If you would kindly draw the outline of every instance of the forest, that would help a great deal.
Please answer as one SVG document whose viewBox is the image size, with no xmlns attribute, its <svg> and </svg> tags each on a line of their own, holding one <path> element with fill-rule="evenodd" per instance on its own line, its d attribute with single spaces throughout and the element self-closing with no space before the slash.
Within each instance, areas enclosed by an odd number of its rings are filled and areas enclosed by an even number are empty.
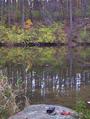
<svg viewBox="0 0 90 119">
<path fill-rule="evenodd" d="M 87 101 L 90 100 L 89 96 L 90 88 L 90 29 L 90 0 L 0 0 L 0 119 L 6 119 L 20 111 L 21 111 L 28 105 L 40 103 L 47 103 L 58 104 L 62 105 L 67 106 L 78 112 L 80 119 L 90 119 L 90 103 L 87 107 Z M 21 98 L 20 101 L 14 100 L 20 96 Z M 22 100 L 24 97 L 24 103 Z"/>
<path fill-rule="evenodd" d="M 46 24 L 50 25 L 51 24 L 55 21 L 59 21 L 68 20 L 69 22 L 70 14 L 72 14 L 72 18 L 74 22 L 77 18 L 80 19 L 86 18 L 90 16 L 90 1 L 88 0 L 0 0 L 0 12 L 1 10 L 0 19 L 1 23 L 5 23 L 9 26 L 13 24 L 17 23 L 23 26 L 24 28 L 24 24 L 27 19 L 31 19 L 32 22 L 37 21 L 42 21 Z"/>
<path fill-rule="evenodd" d="M 47 46 L 48 44 L 39 44 L 41 42 L 49 42 L 47 43 L 54 42 L 57 46 L 57 42 L 61 44 L 60 45 L 72 44 L 71 48 L 72 47 L 78 45 L 85 45 L 90 46 L 89 40 L 90 32 L 89 34 L 90 24 L 90 1 L 88 0 L 0 0 L 0 46 L 6 45 L 7 46 L 13 45 L 18 46 L 30 46 L 28 47 L 37 46 L 41 46 L 45 45 Z M 11 41 L 13 42 L 20 43 L 21 41 L 21 44 L 14 44 L 10 43 Z M 84 41 L 84 43 L 78 42 L 78 38 L 80 42 L 81 41 Z M 49 43 L 49 47 L 51 45 L 53 46 L 53 44 L 50 44 Z M 72 38 L 68 38 L 71 36 L 72 34 Z M 31 41 L 34 44 L 30 44 Z M 36 41 L 38 44 L 35 44 Z M 78 31 L 78 36 L 77 34 Z M 23 42 L 24 40 L 24 44 Z M 8 43 L 9 41 L 9 45 Z"/>
</svg>

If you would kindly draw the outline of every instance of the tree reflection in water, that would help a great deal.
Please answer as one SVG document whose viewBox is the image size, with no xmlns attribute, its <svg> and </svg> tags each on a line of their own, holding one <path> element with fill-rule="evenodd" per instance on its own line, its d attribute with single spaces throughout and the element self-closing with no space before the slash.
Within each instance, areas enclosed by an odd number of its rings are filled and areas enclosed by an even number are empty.
<svg viewBox="0 0 90 119">
<path fill-rule="evenodd" d="M 42 60 L 36 59 L 38 60 L 37 62 L 34 58 L 35 63 L 34 66 L 30 67 L 32 68 L 28 70 L 27 66 L 25 63 L 27 61 L 23 62 L 21 60 L 23 58 L 20 58 L 20 61 L 22 62 L 16 62 L 6 61 L 5 63 L 0 70 L 1 74 L 0 76 L 3 75 L 7 76 L 9 84 L 12 84 L 14 88 L 18 86 L 19 88 L 23 87 L 22 88 L 24 91 L 25 96 L 29 97 L 29 100 L 30 98 L 32 104 L 37 103 L 49 103 L 60 104 L 71 107 L 75 104 L 77 93 L 85 100 L 87 100 L 89 99 L 90 83 L 90 72 L 89 68 L 82 67 L 81 63 L 81 61 L 79 65 L 78 60 L 78 58 L 76 58 L 77 54 L 76 55 L 74 51 L 72 60 L 65 60 L 68 58 L 64 56 L 63 58 L 59 56 L 63 54 L 58 54 L 58 58 L 61 58 L 61 59 L 56 59 L 58 65 L 57 66 L 55 65 L 51 62 L 53 64 L 47 63 L 46 58 L 45 60 L 44 58 L 45 62 Z M 74 62 L 72 64 L 71 62 L 72 68 L 72 72 L 71 70 L 70 61 Z M 83 58 L 83 52 L 79 58 L 79 59 Z M 54 54 L 50 60 L 54 58 L 53 57 L 55 58 Z M 59 61 L 62 59 L 62 61 L 62 62 Z M 38 65 L 36 65 L 36 61 Z M 17 57 L 18 58 L 20 55 Z M 85 56 L 84 59 L 85 61 Z M 45 63 L 46 61 L 46 65 Z M 87 90 L 87 94 L 86 92 Z M 87 57 L 86 58 L 87 60 Z"/>
</svg>

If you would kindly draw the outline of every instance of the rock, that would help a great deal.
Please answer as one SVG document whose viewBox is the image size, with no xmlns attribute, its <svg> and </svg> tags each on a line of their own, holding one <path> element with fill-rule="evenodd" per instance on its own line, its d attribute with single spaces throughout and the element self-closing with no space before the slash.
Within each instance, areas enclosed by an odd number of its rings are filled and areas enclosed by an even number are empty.
<svg viewBox="0 0 90 119">
<path fill-rule="evenodd" d="M 74 111 L 68 108 L 62 106 L 50 105 L 41 104 L 39 105 L 32 105 L 26 108 L 22 111 L 13 116 L 12 116 L 9 118 L 7 119 L 79 119 L 78 114 Z M 47 111 L 48 108 L 53 108 L 51 107 L 55 107 L 55 113 L 53 114 L 48 114 Z M 61 113 L 62 111 L 67 112 L 69 112 L 68 115 L 63 115 L 65 114 L 62 115 Z"/>
</svg>

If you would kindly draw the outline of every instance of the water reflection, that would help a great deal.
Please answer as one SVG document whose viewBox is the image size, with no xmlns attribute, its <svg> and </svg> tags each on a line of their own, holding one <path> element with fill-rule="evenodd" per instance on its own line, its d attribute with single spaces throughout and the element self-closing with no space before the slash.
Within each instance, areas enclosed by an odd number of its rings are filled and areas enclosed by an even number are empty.
<svg viewBox="0 0 90 119">
<path fill-rule="evenodd" d="M 81 72 L 77 73 L 71 77 L 67 76 L 65 78 L 61 77 L 60 73 L 55 73 L 49 72 L 49 75 L 47 72 L 48 68 L 46 71 L 42 71 L 40 75 L 36 72 L 33 78 L 32 79 L 32 89 L 28 90 L 27 92 L 31 94 L 30 98 L 31 100 L 32 98 L 33 103 L 37 103 L 33 101 L 33 99 L 38 97 L 39 100 L 37 101 L 41 102 L 48 103 L 49 98 L 52 104 L 53 101 L 54 103 L 53 98 L 57 97 L 59 100 L 59 98 L 63 98 L 63 101 L 65 101 L 64 97 L 65 98 L 68 100 L 68 98 L 72 97 L 74 100 L 75 102 L 76 97 L 76 93 L 82 92 L 82 87 L 84 88 L 88 85 L 90 85 L 90 73 L 89 71 L 85 72 Z M 87 92 L 85 95 L 85 97 L 86 99 L 89 95 Z M 90 87 L 87 87 L 88 91 L 90 90 Z M 38 94 L 37 97 L 36 97 L 36 93 Z M 71 98 L 70 102 L 72 100 Z M 40 78 L 37 78 L 38 77 Z M 84 80 L 85 79 L 87 80 Z"/>
<path fill-rule="evenodd" d="M 14 88 L 17 84 L 22 84 L 22 87 L 25 91 L 25 95 L 30 99 L 32 103 L 57 103 L 62 104 L 66 106 L 73 106 L 76 100 L 77 93 L 78 94 L 83 97 L 86 101 L 87 100 L 90 98 L 89 91 L 90 93 L 90 69 L 81 65 L 81 61 L 79 64 L 78 61 L 78 60 L 82 58 L 86 63 L 89 62 L 89 49 L 86 53 L 88 55 L 83 57 L 83 53 L 86 51 L 80 52 L 79 58 L 75 57 L 77 56 L 76 50 L 73 50 L 72 57 L 71 55 L 67 58 L 68 53 L 63 55 L 64 54 L 60 53 L 60 48 L 59 50 L 57 49 L 59 51 L 57 55 L 57 52 L 53 50 L 53 52 L 50 52 L 48 59 L 49 60 L 48 62 L 47 59 L 42 59 L 42 58 L 46 57 L 46 54 L 42 56 L 42 55 L 36 59 L 37 54 L 38 56 L 38 51 L 34 51 L 36 52 L 35 57 L 34 55 L 30 56 L 28 55 L 30 50 L 29 48 L 28 52 L 26 49 L 27 54 L 24 53 L 22 57 L 22 52 L 20 52 L 19 56 L 15 57 L 14 55 L 11 59 L 11 56 L 8 60 L 6 56 L 7 52 L 8 51 L 2 52 L 1 53 L 2 55 L 5 63 L 3 64 L 1 64 L 0 72 L 0 76 L 3 76 L 1 75 L 8 77 L 8 80 L 9 84 L 12 84 Z M 33 60 L 32 64 L 34 64 L 29 70 L 28 66 L 30 66 L 30 63 L 32 57 L 34 57 Z M 10 55 L 12 56 L 10 52 L 9 57 Z M 26 58 L 26 57 L 28 57 L 27 61 Z M 23 57 L 24 57 L 23 61 L 22 58 Z M 54 63 L 53 61 L 55 61 L 55 65 Z M 5 54 L 5 56 L 4 57 L 4 52 Z M 85 92 L 86 90 L 87 92 L 87 93 Z M 29 64 L 26 63 L 28 63 L 29 61 Z M 52 54 L 53 53 L 54 52 L 54 54 Z"/>
<path fill-rule="evenodd" d="M 55 71 L 53 74 L 53 71 L 49 69 L 49 73 L 48 71 L 48 67 L 47 69 L 43 69 L 39 71 L 39 68 L 38 71 L 34 71 L 34 70 L 30 72 L 26 73 L 25 74 L 25 80 L 24 78 L 25 85 L 24 87 L 26 90 L 27 95 L 30 94 L 30 99 L 31 99 L 35 98 L 36 94 L 38 94 L 39 100 L 40 101 L 41 101 L 43 97 L 44 100 L 43 101 L 49 97 L 50 99 L 50 96 L 53 97 L 56 96 L 61 97 L 63 97 L 67 98 L 68 96 L 72 96 L 72 92 L 80 92 L 82 89 L 82 87 L 87 87 L 85 86 L 90 85 L 90 72 L 88 71 L 84 71 L 76 73 L 71 77 L 70 75 L 70 77 L 65 74 L 64 73 L 64 77 L 62 77 L 61 70 L 55 73 Z M 19 73 L 18 73 L 14 75 L 13 75 L 12 79 L 12 82 L 17 82 L 16 79 L 16 77 L 18 77 L 17 79 L 18 81 L 18 78 L 22 80 L 23 79 L 23 75 Z M 12 72 L 11 74 L 15 74 L 14 73 L 12 69 L 11 73 Z M 10 77 L 7 78 L 11 80 L 11 76 L 10 74 Z M 2 74 L 2 72 L 4 71 L 0 70 L 1 74 Z M 86 97 L 90 95 L 88 94 L 86 94 Z M 9 76 L 8 74 L 7 74 L 6 72 L 7 76 Z M 89 89 L 87 90 L 90 90 L 90 86 Z M 74 94 L 74 96 L 73 99 L 75 96 Z M 22 79 L 21 77 L 22 75 Z M 50 95 L 52 95 L 54 96 L 52 96 Z"/>
</svg>

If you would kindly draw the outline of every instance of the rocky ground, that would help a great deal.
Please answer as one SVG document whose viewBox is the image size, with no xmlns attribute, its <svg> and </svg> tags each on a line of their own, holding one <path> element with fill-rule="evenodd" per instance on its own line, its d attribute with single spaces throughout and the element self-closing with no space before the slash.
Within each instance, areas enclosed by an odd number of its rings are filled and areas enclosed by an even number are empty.
<svg viewBox="0 0 90 119">
<path fill-rule="evenodd" d="M 78 114 L 74 111 L 68 108 L 62 106 L 50 105 L 41 104 L 39 105 L 32 105 L 26 108 L 22 111 L 13 116 L 12 116 L 9 118 L 7 119 L 79 119 Z M 55 107 L 55 109 L 53 113 L 49 114 L 47 112 L 48 109 L 53 107 L 54 107 Z"/>
</svg>

